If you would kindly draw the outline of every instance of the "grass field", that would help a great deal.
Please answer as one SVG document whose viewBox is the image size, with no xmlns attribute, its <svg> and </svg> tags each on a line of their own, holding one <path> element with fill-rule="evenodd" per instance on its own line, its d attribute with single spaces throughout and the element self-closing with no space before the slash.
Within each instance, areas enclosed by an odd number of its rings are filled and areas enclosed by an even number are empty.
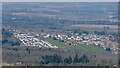
<svg viewBox="0 0 120 68">
<path fill-rule="evenodd" d="M 116 25 L 95 25 L 83 24 L 80 24 L 76 25 L 72 25 L 68 28 L 75 29 L 80 29 L 84 31 L 91 31 L 89 32 L 98 31 L 106 31 L 110 33 L 113 32 L 111 33 L 116 32 L 114 33 L 118 32 L 118 26 Z M 104 29 L 104 27 L 109 27 L 109 29 Z"/>
<path fill-rule="evenodd" d="M 57 40 L 55 40 L 51 38 L 47 38 L 39 37 L 41 39 L 48 41 L 48 42 L 53 44 L 54 45 L 58 46 L 60 48 L 64 49 L 66 51 L 78 51 L 91 52 L 97 53 L 100 52 L 104 52 L 102 51 L 106 52 L 105 51 L 104 49 L 97 46 L 91 45 L 78 45 L 76 46 L 68 45 L 63 42 L 61 42 Z"/>
<path fill-rule="evenodd" d="M 109 29 L 118 29 L 118 25 L 101 25 L 89 24 L 79 24 L 75 25 L 70 25 L 73 27 L 77 27 L 90 28 L 100 28 L 109 27 Z"/>
</svg>

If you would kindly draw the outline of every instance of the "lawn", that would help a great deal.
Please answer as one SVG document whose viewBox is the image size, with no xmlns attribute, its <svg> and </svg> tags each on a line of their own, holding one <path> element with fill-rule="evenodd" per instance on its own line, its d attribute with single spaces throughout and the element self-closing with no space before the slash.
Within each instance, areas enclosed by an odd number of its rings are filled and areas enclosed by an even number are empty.
<svg viewBox="0 0 120 68">
<path fill-rule="evenodd" d="M 57 47 L 61 48 L 65 50 L 66 50 L 70 51 L 68 50 L 76 51 L 74 50 L 79 51 L 92 52 L 96 53 L 106 51 L 104 49 L 97 46 L 91 45 L 78 45 L 76 46 L 68 45 L 63 42 L 61 42 L 57 40 L 55 40 L 51 38 L 47 38 L 39 37 L 39 38 L 47 41 L 53 44 L 54 45 L 59 46 Z"/>
</svg>

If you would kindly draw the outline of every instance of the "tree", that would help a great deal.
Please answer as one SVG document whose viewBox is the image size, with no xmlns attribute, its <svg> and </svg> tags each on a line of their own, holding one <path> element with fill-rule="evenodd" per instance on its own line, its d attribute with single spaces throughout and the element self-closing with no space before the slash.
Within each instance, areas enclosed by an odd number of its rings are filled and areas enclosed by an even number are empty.
<svg viewBox="0 0 120 68">
<path fill-rule="evenodd" d="M 53 37 L 53 40 L 57 40 L 56 37 Z"/>
<path fill-rule="evenodd" d="M 48 55 L 42 56 L 43 61 L 42 59 L 41 62 L 43 64 L 55 63 L 59 63 L 57 64 L 62 63 L 63 63 L 63 62 L 67 64 L 76 63 L 81 63 L 79 62 L 84 63 L 88 63 L 89 61 L 88 57 L 85 55 L 84 55 L 79 58 L 77 54 L 75 56 L 73 60 L 71 56 L 67 57 L 65 57 L 62 61 L 62 57 L 59 55 L 55 54 L 53 55 Z"/>
<path fill-rule="evenodd" d="M 88 57 L 86 55 L 82 55 L 84 56 L 81 56 L 80 61 L 83 63 L 88 63 L 89 61 Z"/>
<path fill-rule="evenodd" d="M 53 57 L 52 61 L 53 59 L 53 62 L 60 63 L 62 62 L 61 56 L 56 54 L 55 54 L 51 57 Z"/>
<path fill-rule="evenodd" d="M 41 30 L 41 32 L 44 32 L 44 30 Z"/>
<path fill-rule="evenodd" d="M 53 55 L 47 55 L 42 57 L 43 60 L 42 61 L 43 64 L 54 63 L 62 63 L 62 59 L 60 55 L 55 54 Z"/>
<path fill-rule="evenodd" d="M 68 58 L 64 58 L 64 63 L 71 64 L 72 63 L 72 59 L 70 55 Z"/>
<path fill-rule="evenodd" d="M 26 51 L 29 51 L 29 48 L 26 48 Z"/>
<path fill-rule="evenodd" d="M 76 54 L 73 60 L 74 63 L 77 63 L 79 60 L 78 55 Z"/>
<path fill-rule="evenodd" d="M 72 57 L 70 55 L 68 59 L 70 61 L 68 62 L 69 64 L 72 63 Z"/>
<path fill-rule="evenodd" d="M 2 43 L 3 44 L 8 42 L 8 40 L 3 38 Z"/>
<path fill-rule="evenodd" d="M 89 33 L 90 32 L 84 31 L 83 32 L 83 33 L 88 35 Z"/>
<path fill-rule="evenodd" d="M 110 48 L 106 48 L 106 51 L 111 51 L 111 49 Z"/>
<path fill-rule="evenodd" d="M 99 35 L 103 35 L 108 34 L 104 31 L 94 31 L 95 34 Z"/>
</svg>

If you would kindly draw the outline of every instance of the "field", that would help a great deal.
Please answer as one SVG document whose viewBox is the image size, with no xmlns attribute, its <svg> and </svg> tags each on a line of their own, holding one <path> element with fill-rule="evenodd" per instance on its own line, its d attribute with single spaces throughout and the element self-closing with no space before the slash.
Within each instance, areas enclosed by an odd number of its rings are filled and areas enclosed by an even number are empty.
<svg viewBox="0 0 120 68">
<path fill-rule="evenodd" d="M 89 24 L 78 24 L 76 25 L 72 25 L 72 27 L 77 27 L 90 28 L 97 28 L 101 29 L 105 27 L 108 27 L 110 29 L 118 29 L 118 26 L 116 25 L 101 25 Z"/>
<path fill-rule="evenodd" d="M 89 59 L 91 61 L 88 63 L 82 63 L 78 64 L 79 66 L 90 65 L 94 66 L 95 65 L 112 65 L 117 64 L 118 59 L 116 54 L 111 53 L 111 51 L 108 51 L 98 46 L 85 44 L 83 45 L 71 45 L 67 44 L 63 41 L 55 40 L 53 38 L 49 37 L 50 38 L 46 38 L 42 37 L 47 34 L 53 34 L 72 36 L 80 36 L 83 34 L 90 34 L 99 36 L 100 35 L 110 35 L 115 36 L 115 40 L 117 35 L 118 37 L 118 21 L 116 21 L 118 18 L 118 12 L 117 7 L 118 9 L 118 3 L 114 2 L 115 3 L 101 3 L 97 2 L 93 3 L 76 3 L 78 2 L 72 3 L 61 2 L 57 3 L 58 2 L 53 3 L 49 2 L 50 3 L 39 2 L 41 3 L 31 3 L 33 2 L 27 3 L 22 3 L 14 2 L 16 3 L 11 2 L 13 3 L 3 3 L 2 6 L 2 20 L 3 28 L 7 29 L 9 31 L 2 32 L 2 36 L 5 35 L 1 41 L 5 43 L 3 44 L 2 42 L 2 54 L 3 64 L 7 64 L 22 65 L 34 66 L 38 65 L 39 67 L 41 64 L 42 56 L 56 54 L 61 55 L 62 59 L 71 56 L 73 59 L 76 54 L 80 57 L 85 54 Z M 29 34 L 38 38 L 48 42 L 58 47 L 59 48 L 53 49 L 55 48 L 47 48 L 41 47 L 41 48 L 30 44 L 31 46 L 24 45 L 18 38 L 17 38 L 10 34 L 14 32 L 18 34 Z M 51 63 L 46 66 L 52 65 L 56 65 L 54 66 L 61 65 L 66 65 L 63 63 L 61 64 Z M 29 43 L 34 43 L 36 42 L 32 37 L 32 41 L 29 41 Z M 67 64 L 70 65 L 74 65 L 74 63 L 72 64 Z M 37 37 L 37 35 L 41 35 L 39 36 Z M 25 39 L 29 40 L 28 38 Z"/>
<path fill-rule="evenodd" d="M 63 42 L 61 42 L 57 40 L 55 40 L 51 38 L 47 38 L 39 37 L 41 39 L 45 40 L 54 45 L 58 46 L 58 48 L 61 48 L 65 50 L 63 51 L 80 51 L 78 52 L 82 51 L 87 52 L 91 52 L 96 53 L 105 52 L 105 50 L 104 49 L 97 46 L 91 45 L 79 45 L 75 46 L 66 44 Z"/>
<path fill-rule="evenodd" d="M 88 24 L 74 24 L 76 25 L 72 25 L 66 28 L 73 29 L 80 29 L 82 31 L 87 31 L 93 33 L 95 31 L 104 31 L 110 33 L 114 33 L 112 32 L 117 33 L 118 33 L 118 27 L 120 26 L 116 25 L 102 25 Z"/>
</svg>

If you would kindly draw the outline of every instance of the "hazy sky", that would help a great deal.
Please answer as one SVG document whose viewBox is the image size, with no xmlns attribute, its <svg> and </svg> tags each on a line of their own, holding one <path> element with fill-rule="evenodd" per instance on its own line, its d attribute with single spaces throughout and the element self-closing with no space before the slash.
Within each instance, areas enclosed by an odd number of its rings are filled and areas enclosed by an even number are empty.
<svg viewBox="0 0 120 68">
<path fill-rule="evenodd" d="M 0 0 L 3 2 L 118 2 L 120 0 Z"/>
</svg>

